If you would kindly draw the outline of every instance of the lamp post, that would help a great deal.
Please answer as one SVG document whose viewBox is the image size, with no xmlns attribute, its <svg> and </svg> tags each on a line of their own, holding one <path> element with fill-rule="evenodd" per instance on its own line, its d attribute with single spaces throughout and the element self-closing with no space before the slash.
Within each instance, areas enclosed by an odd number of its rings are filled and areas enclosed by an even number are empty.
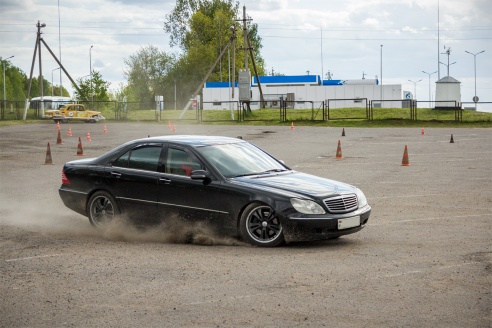
<svg viewBox="0 0 492 328">
<path fill-rule="evenodd" d="M 417 81 L 408 80 L 408 81 L 413 83 L 414 85 L 415 101 L 417 100 L 416 84 L 421 81 L 423 80 L 421 79 Z"/>
<path fill-rule="evenodd" d="M 381 43 L 380 48 L 380 84 L 380 91 L 381 109 L 382 107 L 383 89 L 383 63 L 382 56 L 383 46 Z"/>
<path fill-rule="evenodd" d="M 477 55 L 482 53 L 486 51 L 484 50 L 482 51 L 474 54 L 470 52 L 465 50 L 465 52 L 470 54 L 474 56 L 474 72 L 475 80 L 474 95 L 473 100 L 475 104 L 475 111 L 477 108 L 477 103 L 479 100 L 478 96 L 477 98 L 476 85 L 476 57 Z"/>
<path fill-rule="evenodd" d="M 431 81 L 430 79 L 431 75 L 437 73 L 437 71 L 430 73 L 429 73 L 425 71 L 421 71 L 424 73 L 428 75 L 429 81 L 429 108 L 431 108 L 431 100 L 432 102 L 431 93 Z"/>
<path fill-rule="evenodd" d="M 91 108 L 93 108 L 93 100 L 92 83 L 92 64 L 91 55 L 91 51 L 93 47 L 93 45 L 92 44 L 89 51 L 90 59 L 90 85 L 91 101 Z"/>
<path fill-rule="evenodd" d="M 52 96 L 54 95 L 53 90 L 53 73 L 56 69 L 57 70 L 61 68 L 59 67 L 52 70 L 52 77 L 51 92 L 51 96 Z M 61 89 L 61 86 L 60 87 Z"/>
<path fill-rule="evenodd" d="M 9 59 L 14 57 L 15 56 L 11 56 L 9 57 L 2 60 L 2 59 L 0 56 L 0 61 L 2 61 L 3 75 L 3 94 L 4 106 L 4 110 L 6 110 L 7 103 L 6 100 L 6 82 L 5 65 L 5 61 Z"/>
</svg>

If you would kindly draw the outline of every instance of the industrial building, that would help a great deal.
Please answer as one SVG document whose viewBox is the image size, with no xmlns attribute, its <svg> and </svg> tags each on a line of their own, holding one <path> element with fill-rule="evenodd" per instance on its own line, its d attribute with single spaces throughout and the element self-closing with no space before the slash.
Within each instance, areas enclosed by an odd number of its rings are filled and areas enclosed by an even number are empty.
<svg viewBox="0 0 492 328">
<path fill-rule="evenodd" d="M 330 108 L 365 107 L 368 102 L 373 101 L 373 107 L 394 108 L 401 108 L 403 101 L 401 84 L 380 85 L 378 79 L 334 80 L 321 80 L 319 75 L 300 75 L 298 76 L 259 76 L 263 98 L 266 103 L 266 108 L 274 108 L 279 106 L 280 99 L 287 100 L 291 108 L 301 109 L 306 108 L 319 107 L 322 102 L 329 103 Z M 239 94 L 238 86 L 236 82 L 232 91 L 231 83 L 225 82 L 206 82 L 203 89 L 203 109 L 228 109 L 237 106 Z M 252 78 L 251 85 L 251 101 L 250 105 L 252 110 L 260 109 L 260 91 L 256 77 Z"/>
</svg>

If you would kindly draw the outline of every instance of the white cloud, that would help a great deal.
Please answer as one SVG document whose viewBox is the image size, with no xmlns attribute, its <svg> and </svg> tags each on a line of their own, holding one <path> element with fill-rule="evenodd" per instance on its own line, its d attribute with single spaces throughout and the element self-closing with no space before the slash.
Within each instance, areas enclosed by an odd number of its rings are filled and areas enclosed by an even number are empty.
<svg viewBox="0 0 492 328">
<path fill-rule="evenodd" d="M 463 100 L 471 99 L 474 89 L 469 84 L 474 80 L 473 57 L 465 52 L 487 51 L 477 57 L 477 87 L 481 100 L 492 101 L 492 32 L 492 9 L 489 0 L 440 0 L 440 49 L 437 48 L 437 0 L 357 0 L 335 1 L 313 0 L 254 0 L 240 3 L 240 16 L 244 3 L 248 14 L 258 26 L 263 42 L 262 54 L 269 70 L 294 75 L 304 74 L 308 70 L 313 74 L 322 74 L 330 70 L 335 78 L 346 79 L 360 78 L 363 72 L 372 78 L 380 72 L 381 43 L 382 49 L 384 82 L 402 83 L 405 89 L 408 80 L 428 79 L 422 70 L 430 72 L 438 70 L 437 54 L 445 45 L 452 48 L 451 61 L 457 62 L 450 67 L 451 75 L 462 82 Z M 151 0 L 142 2 L 137 0 L 60 0 L 61 35 L 58 34 L 58 9 L 56 1 L 28 0 L 1 0 L 0 40 L 2 45 L 0 56 L 6 57 L 15 55 L 11 62 L 29 75 L 36 36 L 35 24 L 39 20 L 47 24 L 43 31 L 43 38 L 58 57 L 61 38 L 62 61 L 74 79 L 89 74 L 89 50 L 91 45 L 92 64 L 114 88 L 123 80 L 124 60 L 144 46 L 152 44 L 166 51 L 179 51 L 169 47 L 169 38 L 162 29 L 166 14 L 172 10 L 175 0 Z M 43 50 L 43 72 L 48 78 L 57 65 L 48 52 Z M 428 84 L 418 83 L 418 95 L 427 95 Z M 445 73 L 446 67 L 440 64 L 441 78 Z M 441 61 L 447 61 L 446 57 L 441 54 Z M 68 80 L 64 77 L 64 87 Z"/>
</svg>

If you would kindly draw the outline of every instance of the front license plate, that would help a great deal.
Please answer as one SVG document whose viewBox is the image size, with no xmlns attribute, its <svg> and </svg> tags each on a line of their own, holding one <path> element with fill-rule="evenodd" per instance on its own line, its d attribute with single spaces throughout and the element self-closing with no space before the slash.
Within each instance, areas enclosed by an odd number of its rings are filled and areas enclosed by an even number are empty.
<svg viewBox="0 0 492 328">
<path fill-rule="evenodd" d="M 352 217 L 338 220 L 338 230 L 341 230 L 350 228 L 360 226 L 360 216 L 355 216 L 357 217 Z"/>
</svg>

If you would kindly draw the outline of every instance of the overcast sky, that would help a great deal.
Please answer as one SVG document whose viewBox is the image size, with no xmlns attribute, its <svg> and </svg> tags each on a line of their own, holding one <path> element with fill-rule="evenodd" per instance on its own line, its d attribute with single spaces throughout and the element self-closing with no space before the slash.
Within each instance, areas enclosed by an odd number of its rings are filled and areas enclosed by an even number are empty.
<svg viewBox="0 0 492 328">
<path fill-rule="evenodd" d="M 246 6 L 247 15 L 258 25 L 263 45 L 262 53 L 268 71 L 290 75 L 325 74 L 329 71 L 334 79 L 348 79 L 373 78 L 382 71 L 383 84 L 401 84 L 403 90 L 416 91 L 418 100 L 429 100 L 429 75 L 422 72 L 432 73 L 439 70 L 441 78 L 447 75 L 448 65 L 438 64 L 438 55 L 450 47 L 449 67 L 450 75 L 461 82 L 462 101 L 471 101 L 474 94 L 474 57 L 477 63 L 477 94 L 481 101 L 492 102 L 492 2 L 488 0 L 347 0 L 343 1 L 323 0 L 252 0 L 239 2 Z M 74 79 L 89 75 L 92 57 L 92 68 L 100 72 L 104 80 L 111 82 L 110 89 L 116 89 L 124 80 L 124 60 L 144 46 L 153 45 L 167 52 L 178 52 L 180 49 L 169 47 L 169 37 L 163 30 L 164 17 L 174 8 L 175 0 L 0 0 L 0 57 L 16 56 L 9 61 L 22 69 L 29 77 L 36 38 L 37 20 L 47 25 L 42 30 L 44 40 L 57 56 L 61 55 L 61 61 Z M 43 76 L 59 85 L 58 66 L 44 46 L 42 52 Z M 431 75 L 431 90 L 433 99 L 438 72 Z M 72 92 L 67 76 L 62 76 L 63 86 Z M 448 64 L 448 55 L 440 54 L 440 62 Z M 37 60 L 33 75 L 38 75 L 39 68 Z M 486 50 L 475 57 L 465 52 L 477 53 Z M 438 29 L 440 36 L 438 49 Z"/>
</svg>

